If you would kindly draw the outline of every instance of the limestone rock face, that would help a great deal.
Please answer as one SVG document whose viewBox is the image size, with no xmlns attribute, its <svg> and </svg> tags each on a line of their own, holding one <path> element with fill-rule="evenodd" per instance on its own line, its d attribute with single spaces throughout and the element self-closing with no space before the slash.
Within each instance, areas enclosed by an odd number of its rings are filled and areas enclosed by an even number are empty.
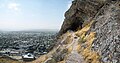
<svg viewBox="0 0 120 63">
<path fill-rule="evenodd" d="M 72 3 L 72 5 L 69 10 L 65 13 L 65 19 L 62 26 L 60 31 L 59 34 L 60 35 L 64 34 L 65 33 L 69 30 L 71 30 L 75 31 L 79 28 L 80 29 L 90 22 L 90 21 L 94 20 L 94 22 L 88 33 L 91 32 L 96 32 L 96 36 L 94 41 L 92 45 L 92 50 L 96 51 L 97 52 L 98 52 L 101 57 L 100 61 L 104 63 L 120 63 L 120 0 L 74 0 Z"/>
</svg>

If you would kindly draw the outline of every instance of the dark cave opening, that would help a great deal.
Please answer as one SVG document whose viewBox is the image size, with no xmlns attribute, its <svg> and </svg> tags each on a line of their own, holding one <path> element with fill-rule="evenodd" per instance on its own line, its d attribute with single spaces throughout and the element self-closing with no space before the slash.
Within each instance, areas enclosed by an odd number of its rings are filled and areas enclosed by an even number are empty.
<svg viewBox="0 0 120 63">
<path fill-rule="evenodd" d="M 76 31 L 77 31 L 77 30 L 82 28 L 83 20 L 79 17 L 77 17 L 72 20 L 75 22 L 72 23 L 69 29 L 69 30 Z"/>
<path fill-rule="evenodd" d="M 71 18 L 67 19 L 66 20 L 62 26 L 63 26 L 61 30 L 58 35 L 59 36 L 67 32 L 68 31 L 74 31 L 74 32 L 78 30 L 82 29 L 82 24 L 83 26 L 84 20 L 80 17 L 75 17 L 77 15 L 72 16 Z"/>
</svg>

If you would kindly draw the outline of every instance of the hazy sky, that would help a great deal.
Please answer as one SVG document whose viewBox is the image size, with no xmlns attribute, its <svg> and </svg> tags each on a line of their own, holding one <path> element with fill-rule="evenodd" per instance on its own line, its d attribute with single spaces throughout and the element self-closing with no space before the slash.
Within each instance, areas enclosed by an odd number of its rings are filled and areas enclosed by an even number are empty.
<svg viewBox="0 0 120 63">
<path fill-rule="evenodd" d="M 71 4 L 71 1 L 73 0 L 0 0 L 0 30 L 22 30 L 37 29 L 60 29 L 60 27 L 63 21 L 64 17 L 64 12 L 68 9 Z"/>
</svg>

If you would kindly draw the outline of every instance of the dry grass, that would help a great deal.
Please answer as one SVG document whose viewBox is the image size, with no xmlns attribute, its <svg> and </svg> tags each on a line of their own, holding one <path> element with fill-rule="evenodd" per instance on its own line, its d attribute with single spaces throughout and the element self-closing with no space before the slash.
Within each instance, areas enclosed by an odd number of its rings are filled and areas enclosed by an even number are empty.
<svg viewBox="0 0 120 63">
<path fill-rule="evenodd" d="M 78 47 L 77 51 L 78 49 L 78 53 L 79 51 L 81 55 L 82 53 L 82 57 L 83 56 L 85 61 L 88 63 L 101 63 L 99 61 L 100 57 L 98 53 L 94 51 L 91 50 L 91 47 L 93 42 L 95 38 L 95 32 L 90 32 L 90 34 L 86 35 L 87 31 L 89 30 L 91 25 L 93 22 L 93 21 L 80 30 L 76 32 L 76 35 L 81 38 L 80 39 L 79 42 L 80 40 Z"/>
<path fill-rule="evenodd" d="M 91 21 L 90 23 L 85 26 L 85 27 L 80 30 L 79 30 L 75 33 L 76 35 L 77 36 L 81 38 L 84 38 L 87 31 L 89 30 L 91 26 L 94 21 Z"/>
<path fill-rule="evenodd" d="M 68 53 L 72 53 L 70 52 L 74 49 L 73 48 L 71 45 L 68 49 Z"/>
<path fill-rule="evenodd" d="M 77 46 L 77 51 L 80 52 L 81 46 L 79 43 Z"/>
<path fill-rule="evenodd" d="M 93 22 L 92 20 L 90 23 L 80 30 L 79 30 L 76 32 L 74 32 L 76 36 L 78 36 L 80 38 L 78 42 L 80 42 L 76 45 L 78 46 L 75 46 L 77 51 L 78 52 L 82 55 L 86 63 L 101 63 L 99 61 L 100 57 L 98 53 L 94 51 L 91 50 L 91 47 L 93 46 L 91 46 L 95 38 L 95 34 L 97 33 L 93 32 L 90 32 L 90 34 L 87 34 L 86 36 L 86 34 L 90 28 Z M 72 33 L 69 32 L 65 33 L 65 34 L 61 36 L 61 40 L 65 39 L 64 40 L 62 44 L 62 45 L 59 46 L 55 48 L 47 54 L 42 56 L 36 60 L 31 63 L 43 63 L 55 53 L 56 53 L 56 51 L 60 49 L 61 51 L 62 48 L 67 48 L 67 51 L 68 54 L 71 53 L 72 49 L 73 51 L 73 47 L 72 44 L 73 46 L 72 41 L 74 40 L 74 36 L 73 38 Z M 65 58 L 63 58 L 65 59 L 59 62 L 56 63 L 65 63 L 67 58 L 68 58 L 67 54 Z M 68 49 L 67 46 L 69 46 Z M 66 40 L 65 38 L 66 36 Z M 72 45 L 70 46 L 68 45 Z M 64 46 L 65 44 L 65 47 Z"/>
<path fill-rule="evenodd" d="M 100 57 L 97 52 L 91 50 L 91 46 L 95 38 L 94 39 L 95 35 L 95 32 L 91 32 L 86 39 L 85 45 L 88 47 L 84 48 L 83 48 L 81 53 L 86 61 L 86 62 L 90 63 L 88 62 L 93 63 L 100 63 L 99 60 Z"/>
<path fill-rule="evenodd" d="M 86 38 L 86 44 L 88 47 L 92 47 L 91 46 L 95 38 L 95 32 L 91 32 Z"/>
<path fill-rule="evenodd" d="M 90 34 L 86 34 L 89 30 L 91 26 L 94 21 L 91 21 L 90 23 L 85 26 L 85 27 L 80 30 L 79 29 L 76 33 L 75 31 L 75 35 L 79 37 L 80 38 L 79 41 L 78 45 L 76 47 L 77 51 L 82 55 L 86 63 L 100 63 L 99 58 L 100 60 L 100 55 L 96 52 L 91 50 L 92 44 L 95 38 L 95 34 L 97 33 L 93 32 L 90 32 Z M 67 44 L 66 45 L 68 44 L 69 45 L 72 41 L 74 38 L 70 38 L 73 36 L 71 34 L 67 32 L 66 34 L 68 35 L 67 39 L 65 40 Z M 71 45 L 68 49 L 68 53 L 70 53 L 73 49 L 73 48 Z M 62 62 L 57 62 L 60 63 L 65 63 L 65 61 L 60 61 Z"/>
</svg>

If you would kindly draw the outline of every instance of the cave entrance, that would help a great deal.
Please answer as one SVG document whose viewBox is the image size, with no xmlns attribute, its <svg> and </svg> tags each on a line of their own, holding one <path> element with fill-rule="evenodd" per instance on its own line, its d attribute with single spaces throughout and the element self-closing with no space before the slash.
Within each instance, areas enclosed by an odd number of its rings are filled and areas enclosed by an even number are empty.
<svg viewBox="0 0 120 63">
<path fill-rule="evenodd" d="M 70 30 L 74 31 L 78 31 L 77 30 L 82 28 L 82 25 L 84 21 L 81 19 L 83 18 L 77 17 L 73 19 L 73 23 L 71 25 Z"/>
</svg>

